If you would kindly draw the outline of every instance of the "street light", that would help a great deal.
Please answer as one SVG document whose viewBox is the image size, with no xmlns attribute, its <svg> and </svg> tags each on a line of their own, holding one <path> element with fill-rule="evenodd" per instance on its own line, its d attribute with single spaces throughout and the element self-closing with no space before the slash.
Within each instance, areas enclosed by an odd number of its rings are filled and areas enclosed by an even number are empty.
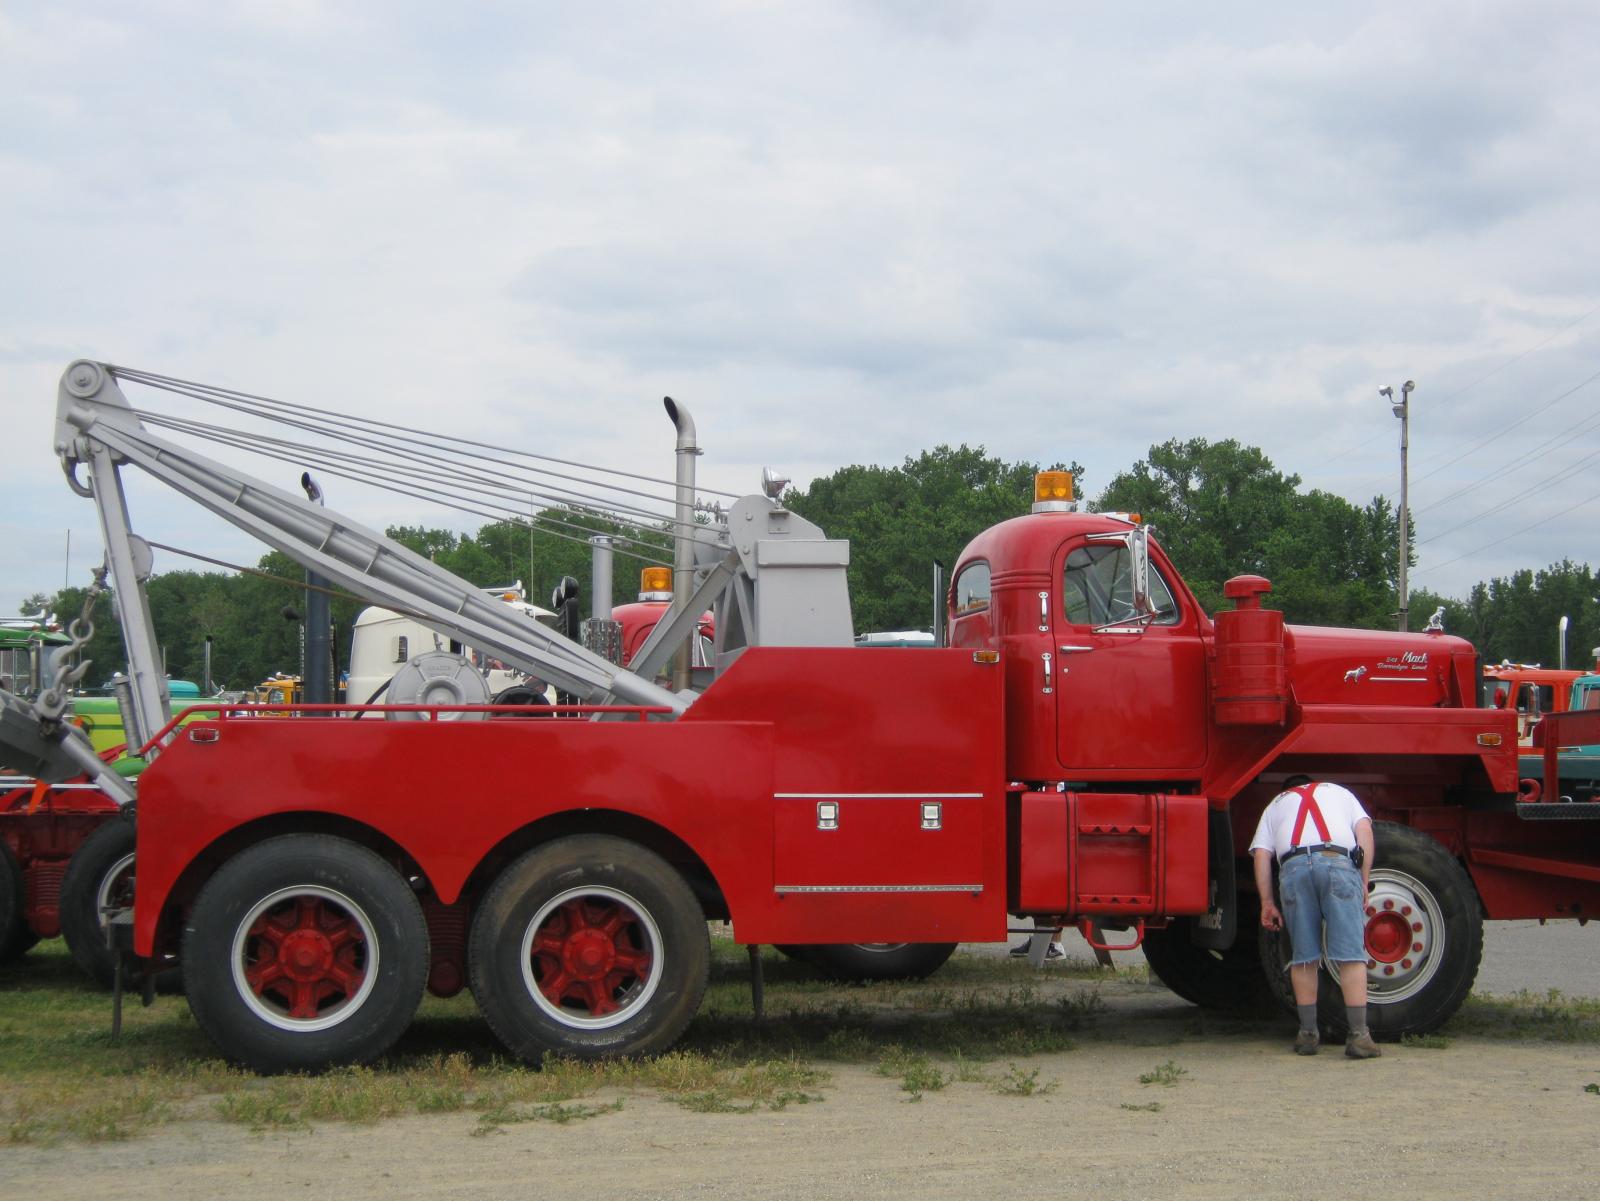
<svg viewBox="0 0 1600 1201">
<path fill-rule="evenodd" d="M 1406 380 L 1402 386 L 1400 402 L 1395 402 L 1392 386 L 1383 386 L 1378 393 L 1391 403 L 1391 411 L 1401 422 L 1401 440 L 1400 447 L 1401 481 L 1399 513 L 1398 630 L 1404 633 L 1408 628 L 1408 456 L 1409 434 L 1409 396 L 1416 386 L 1413 380 Z"/>
</svg>

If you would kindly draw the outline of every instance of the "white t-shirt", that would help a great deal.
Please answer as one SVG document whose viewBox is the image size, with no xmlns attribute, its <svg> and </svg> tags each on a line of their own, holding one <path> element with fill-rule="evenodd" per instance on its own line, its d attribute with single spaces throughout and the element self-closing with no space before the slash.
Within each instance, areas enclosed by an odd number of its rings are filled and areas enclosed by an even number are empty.
<svg viewBox="0 0 1600 1201">
<path fill-rule="evenodd" d="M 1319 781 L 1312 786 L 1311 794 L 1327 828 L 1328 837 L 1324 840 L 1313 817 L 1308 816 L 1297 840 L 1292 837 L 1302 800 L 1300 792 L 1289 790 L 1278 794 L 1263 812 L 1250 847 L 1251 851 L 1269 848 L 1280 861 L 1295 845 L 1314 845 L 1329 842 L 1350 850 L 1357 845 L 1354 828 L 1360 820 L 1367 819 L 1368 815 L 1354 794 L 1341 785 Z"/>
</svg>

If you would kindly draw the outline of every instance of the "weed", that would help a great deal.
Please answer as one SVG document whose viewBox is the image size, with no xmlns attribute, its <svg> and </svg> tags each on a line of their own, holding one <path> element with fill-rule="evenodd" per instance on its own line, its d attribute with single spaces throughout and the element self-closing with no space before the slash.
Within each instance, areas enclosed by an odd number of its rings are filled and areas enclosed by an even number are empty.
<svg viewBox="0 0 1600 1201">
<path fill-rule="evenodd" d="M 1447 1049 L 1451 1041 L 1449 1037 L 1438 1033 L 1428 1033 L 1424 1034 L 1407 1034 L 1402 1037 L 1401 1044 L 1408 1048 L 1439 1050 Z"/>
<path fill-rule="evenodd" d="M 1588 1094 L 1600 1095 L 1600 1084 L 1592 1082 L 1585 1085 L 1583 1091 Z"/>
<path fill-rule="evenodd" d="M 1161 1111 L 1163 1107 L 1161 1102 L 1152 1102 L 1144 1104 L 1121 1103 L 1120 1108 L 1124 1110 L 1135 1112 L 1147 1112 L 1156 1113 Z"/>
<path fill-rule="evenodd" d="M 563 1125 L 576 1121 L 589 1119 L 621 1110 L 624 1104 L 622 1099 L 606 1104 L 566 1104 L 555 1102 L 518 1110 L 504 1105 L 480 1114 L 477 1126 L 470 1133 L 479 1137 L 502 1132 L 505 1125 L 537 1121 L 549 1121 Z"/>
<path fill-rule="evenodd" d="M 1600 999 L 1566 997 L 1555 988 L 1540 994 L 1525 990 L 1506 996 L 1471 996 L 1446 1026 L 1446 1032 L 1510 1040 L 1534 1039 L 1563 1042 L 1600 1043 Z"/>
<path fill-rule="evenodd" d="M 1168 1060 L 1150 1071 L 1139 1076 L 1139 1083 L 1146 1085 L 1155 1084 L 1167 1087 L 1173 1087 L 1182 1081 L 1188 1074 L 1186 1069 L 1175 1064 L 1172 1060 Z"/>
<path fill-rule="evenodd" d="M 880 1075 L 901 1077 L 900 1089 L 911 1094 L 910 1101 L 920 1101 L 925 1092 L 942 1090 L 950 1081 L 950 1076 L 935 1066 L 925 1054 L 905 1052 L 902 1048 L 892 1048 L 880 1063 L 877 1070 Z"/>
<path fill-rule="evenodd" d="M 1027 1097 L 1025 1096 L 1045 1095 L 1056 1091 L 1059 1086 L 1058 1079 L 1040 1083 L 1038 1069 L 1022 1070 L 1013 1064 L 1008 1067 L 1007 1073 L 993 1084 L 994 1091 L 1002 1095 Z"/>
<path fill-rule="evenodd" d="M 1082 1029 L 1104 1014 L 1106 1008 L 1104 999 L 1098 991 L 1081 989 L 1071 995 L 1058 998 L 1057 1005 L 1059 1019 L 1065 1029 L 1076 1031 Z"/>
</svg>

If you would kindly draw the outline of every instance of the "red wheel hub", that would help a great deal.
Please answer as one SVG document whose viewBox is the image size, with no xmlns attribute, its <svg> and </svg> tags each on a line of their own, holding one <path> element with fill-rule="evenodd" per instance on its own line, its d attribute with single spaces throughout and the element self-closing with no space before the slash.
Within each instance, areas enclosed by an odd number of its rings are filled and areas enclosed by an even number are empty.
<svg viewBox="0 0 1600 1201">
<path fill-rule="evenodd" d="M 628 989 L 649 976 L 653 958 L 638 917 L 628 906 L 608 897 L 578 897 L 561 904 L 547 916 L 533 937 L 531 951 L 533 971 L 539 990 L 555 1006 L 582 1010 L 592 1017 L 604 1016 L 622 1009 Z"/>
<path fill-rule="evenodd" d="M 1393 910 L 1383 910 L 1370 916 L 1365 929 L 1365 944 L 1371 958 L 1381 963 L 1390 964 L 1397 963 L 1412 950 L 1413 925 L 1406 917 Z"/>
<path fill-rule="evenodd" d="M 245 978 L 254 994 L 285 1009 L 290 1019 L 315 1020 L 327 1006 L 355 996 L 365 979 L 365 940 L 359 926 L 342 908 L 318 896 L 295 897 L 259 916 L 247 934 Z"/>
</svg>

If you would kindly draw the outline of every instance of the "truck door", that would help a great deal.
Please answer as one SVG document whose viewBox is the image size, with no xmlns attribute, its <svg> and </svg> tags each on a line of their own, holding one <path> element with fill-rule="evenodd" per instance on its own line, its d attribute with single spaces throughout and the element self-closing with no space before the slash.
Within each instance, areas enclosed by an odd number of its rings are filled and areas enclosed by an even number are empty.
<svg viewBox="0 0 1600 1201">
<path fill-rule="evenodd" d="M 1164 566 L 1151 555 L 1148 590 L 1156 615 L 1138 620 L 1134 605 L 1133 554 L 1125 535 L 1083 535 L 1063 543 L 1054 562 L 1054 626 L 1056 658 L 1057 750 L 1062 769 L 1127 773 L 1123 778 L 1198 774 L 1206 754 L 1205 654 L 1199 633 L 1199 614 L 1185 591 L 1169 585 Z"/>
</svg>

